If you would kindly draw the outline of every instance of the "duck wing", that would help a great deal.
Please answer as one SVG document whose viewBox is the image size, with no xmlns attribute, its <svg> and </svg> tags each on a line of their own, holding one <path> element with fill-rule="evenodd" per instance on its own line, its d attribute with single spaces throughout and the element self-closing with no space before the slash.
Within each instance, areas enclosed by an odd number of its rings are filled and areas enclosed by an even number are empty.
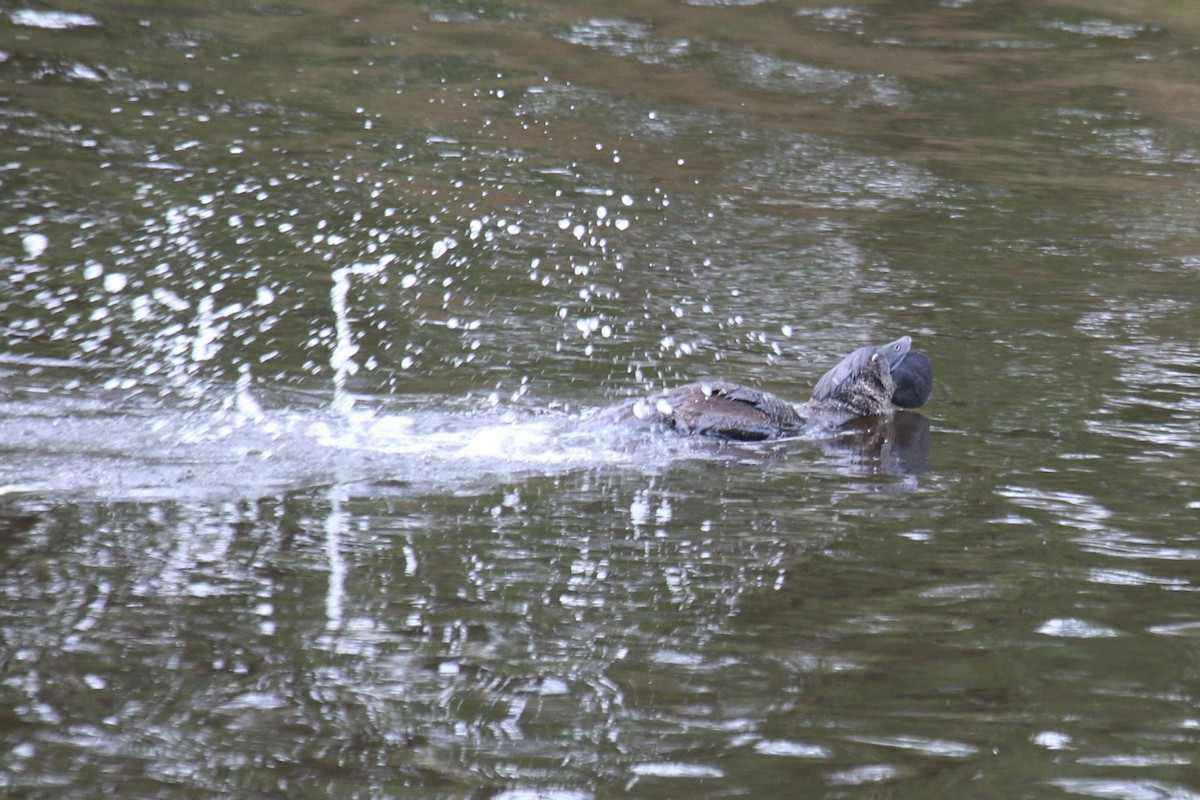
<svg viewBox="0 0 1200 800">
<path fill-rule="evenodd" d="M 758 441 L 790 435 L 800 430 L 806 421 L 792 404 L 770 393 L 731 382 L 715 380 L 683 385 L 638 401 L 633 408 L 634 415 L 640 419 L 662 425 L 683 434 L 708 436 L 741 441 Z"/>
</svg>

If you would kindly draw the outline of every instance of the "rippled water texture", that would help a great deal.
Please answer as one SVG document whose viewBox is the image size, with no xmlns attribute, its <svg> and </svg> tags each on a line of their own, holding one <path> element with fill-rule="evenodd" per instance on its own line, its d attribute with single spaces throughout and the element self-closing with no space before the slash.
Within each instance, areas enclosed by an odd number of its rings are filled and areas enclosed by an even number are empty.
<svg viewBox="0 0 1200 800">
<path fill-rule="evenodd" d="M 19 797 L 387 797 L 583 800 L 609 797 L 1200 798 L 1200 467 L 1200 227 L 1200 16 L 1190 4 L 1136 0 L 773 2 L 767 0 L 94 2 L 0 8 L 0 374 L 0 795 Z M 803 401 L 820 374 L 853 348 L 906 334 L 934 361 L 937 379 L 931 404 L 881 425 L 759 446 L 673 440 L 578 423 L 597 407 L 682 381 L 718 375 Z"/>
</svg>

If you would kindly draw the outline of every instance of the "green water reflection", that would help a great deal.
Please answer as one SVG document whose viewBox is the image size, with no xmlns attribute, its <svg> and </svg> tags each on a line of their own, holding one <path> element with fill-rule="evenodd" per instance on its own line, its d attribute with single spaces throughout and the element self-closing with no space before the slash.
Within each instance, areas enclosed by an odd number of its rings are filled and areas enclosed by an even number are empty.
<svg viewBox="0 0 1200 800">
<path fill-rule="evenodd" d="M 1198 235 L 1200 18 L 1185 2 L 523 2 L 90 3 L 75 10 L 0 10 L 0 239 L 4 454 L 0 470 L 0 792 L 16 796 L 588 798 L 599 797 L 1198 797 L 1195 566 L 1200 555 Z M 819 374 L 849 349 L 908 332 L 933 358 L 938 384 L 916 447 L 901 430 L 760 448 L 577 436 L 572 415 L 666 383 L 717 374 L 802 400 Z"/>
</svg>

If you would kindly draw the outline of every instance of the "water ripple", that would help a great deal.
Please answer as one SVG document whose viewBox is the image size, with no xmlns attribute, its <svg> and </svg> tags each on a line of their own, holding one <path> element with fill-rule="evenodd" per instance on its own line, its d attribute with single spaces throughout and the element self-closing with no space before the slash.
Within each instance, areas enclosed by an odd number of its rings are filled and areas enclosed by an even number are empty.
<svg viewBox="0 0 1200 800">
<path fill-rule="evenodd" d="M 889 737 L 855 736 L 845 737 L 850 741 L 916 752 L 923 755 L 953 758 L 965 758 L 979 753 L 979 748 L 962 742 L 934 739 L 911 735 L 898 735 Z"/>
<path fill-rule="evenodd" d="M 1130 779 L 1063 778 L 1047 780 L 1046 784 L 1060 789 L 1069 793 L 1108 800 L 1198 800 L 1200 794 L 1177 784 L 1149 779 L 1138 780 Z"/>
<path fill-rule="evenodd" d="M 1076 540 L 1085 551 L 1118 558 L 1135 559 L 1158 559 L 1170 561 L 1192 561 L 1200 559 L 1200 547 L 1187 547 L 1174 543 L 1168 543 L 1126 532 L 1108 531 L 1095 535 L 1081 536 Z"/>
<path fill-rule="evenodd" d="M 1116 637 L 1120 635 L 1115 629 L 1090 623 L 1088 621 L 1076 618 L 1056 618 L 1048 620 L 1037 628 L 1037 632 L 1049 636 L 1065 638 L 1107 638 Z"/>
<path fill-rule="evenodd" d="M 1078 492 L 1061 491 L 1015 486 L 1004 486 L 995 490 L 998 496 L 1005 498 L 1024 508 L 1046 512 L 1052 515 L 1059 524 L 1088 531 L 1101 532 L 1108 530 L 1111 512 L 1094 498 Z"/>
</svg>

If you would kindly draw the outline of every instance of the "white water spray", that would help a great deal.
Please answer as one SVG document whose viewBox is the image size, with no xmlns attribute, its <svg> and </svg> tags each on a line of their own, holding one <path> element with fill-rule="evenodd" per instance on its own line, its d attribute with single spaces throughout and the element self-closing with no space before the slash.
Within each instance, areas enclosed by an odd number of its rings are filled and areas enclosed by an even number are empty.
<svg viewBox="0 0 1200 800">
<path fill-rule="evenodd" d="M 258 423 L 263 422 L 266 418 L 261 406 L 253 396 L 251 390 L 253 383 L 253 377 L 248 364 L 242 364 L 239 368 L 239 376 L 236 386 L 236 390 L 234 398 L 234 407 L 241 419 Z"/>
<path fill-rule="evenodd" d="M 353 360 L 359 349 L 354 343 L 350 324 L 347 300 L 352 277 L 362 276 L 372 278 L 380 274 L 386 265 L 386 259 L 373 264 L 360 263 L 335 270 L 332 276 L 331 303 L 335 318 L 335 330 L 336 338 L 330 361 L 334 372 L 332 410 L 337 414 L 347 417 L 353 408 L 354 400 L 346 388 L 348 379 L 357 372 L 359 365 Z"/>
</svg>

